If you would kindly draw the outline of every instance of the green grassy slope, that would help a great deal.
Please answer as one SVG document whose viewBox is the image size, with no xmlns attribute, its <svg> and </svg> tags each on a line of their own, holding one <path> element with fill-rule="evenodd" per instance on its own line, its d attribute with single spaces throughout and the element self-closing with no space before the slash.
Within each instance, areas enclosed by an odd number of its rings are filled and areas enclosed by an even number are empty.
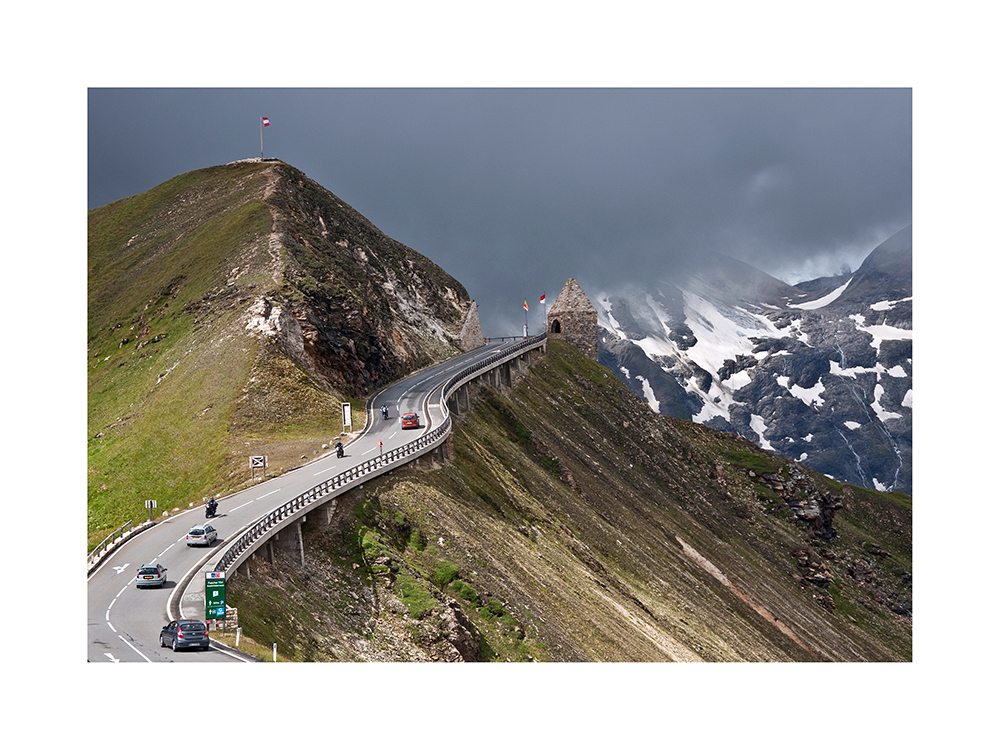
<svg viewBox="0 0 1000 750">
<path fill-rule="evenodd" d="M 242 330 L 241 316 L 253 297 L 276 285 L 269 273 L 268 239 L 272 225 L 271 213 L 262 200 L 268 176 L 259 164 L 238 164 L 201 170 L 179 176 L 146 193 L 90 211 L 88 239 L 89 295 L 88 310 L 88 546 L 128 519 L 146 519 L 145 499 L 157 500 L 157 514 L 223 490 L 239 476 L 246 458 L 233 455 L 231 425 L 236 415 L 247 411 L 244 389 L 253 374 L 266 383 L 274 356 Z M 283 415 L 275 426 L 257 420 L 252 430 L 280 429 L 293 434 L 327 433 L 332 426 L 318 426 L 310 405 L 322 403 L 327 415 L 339 413 L 338 399 L 311 386 L 302 406 Z"/>
</svg>

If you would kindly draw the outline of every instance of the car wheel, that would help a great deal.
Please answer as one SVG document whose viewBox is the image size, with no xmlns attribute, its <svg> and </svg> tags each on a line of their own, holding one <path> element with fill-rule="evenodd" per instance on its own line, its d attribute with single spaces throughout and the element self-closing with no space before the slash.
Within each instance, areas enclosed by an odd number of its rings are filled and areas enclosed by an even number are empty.
<svg viewBox="0 0 1000 750">
<path fill-rule="evenodd" d="M 177 650 L 177 644 L 176 637 L 172 642 L 172 649 L 175 653 Z"/>
<path fill-rule="evenodd" d="M 166 643 L 165 645 L 164 639 L 162 634 L 161 633 L 160 640 L 160 644 L 159 644 L 161 648 L 165 647 Z"/>
</svg>

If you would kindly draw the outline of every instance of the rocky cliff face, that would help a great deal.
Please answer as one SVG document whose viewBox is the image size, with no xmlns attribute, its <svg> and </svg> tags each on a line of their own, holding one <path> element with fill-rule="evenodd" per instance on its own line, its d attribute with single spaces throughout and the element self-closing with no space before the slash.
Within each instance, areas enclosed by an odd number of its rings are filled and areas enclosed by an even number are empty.
<svg viewBox="0 0 1000 750">
<path fill-rule="evenodd" d="M 267 200 L 275 221 L 269 242 L 281 263 L 281 284 L 262 293 L 248 309 L 247 328 L 273 337 L 283 351 L 305 369 L 335 388 L 356 396 L 429 362 L 483 344 L 476 308 L 463 286 L 419 253 L 386 236 L 351 207 L 292 167 L 280 164 L 267 167 L 274 173 Z"/>
<path fill-rule="evenodd" d="M 909 227 L 877 247 L 855 273 L 791 287 L 746 265 L 722 257 L 699 273 L 651 288 L 597 295 L 602 327 L 601 360 L 658 412 L 691 419 L 719 430 L 736 432 L 766 448 L 843 481 L 880 490 L 912 492 L 912 233 Z"/>
</svg>

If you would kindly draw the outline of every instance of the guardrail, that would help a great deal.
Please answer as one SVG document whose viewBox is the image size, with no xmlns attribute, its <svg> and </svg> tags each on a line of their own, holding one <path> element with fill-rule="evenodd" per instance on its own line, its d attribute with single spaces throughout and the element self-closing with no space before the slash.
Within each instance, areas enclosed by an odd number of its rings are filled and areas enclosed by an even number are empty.
<svg viewBox="0 0 1000 750">
<path fill-rule="evenodd" d="M 132 532 L 134 523 L 130 520 L 110 534 L 100 543 L 96 547 L 87 557 L 88 568 L 93 560 L 104 553 L 108 547 L 114 544 L 116 538 L 123 538 Z"/>
<path fill-rule="evenodd" d="M 546 338 L 544 333 L 499 351 L 482 361 L 471 365 L 449 379 L 442 390 L 445 419 L 443 423 L 428 433 L 406 444 L 344 471 L 306 491 L 259 519 L 231 544 L 215 566 L 215 572 L 223 572 L 237 564 L 267 537 L 295 516 L 301 515 L 306 508 L 333 492 L 347 487 L 363 477 L 373 477 L 385 472 L 397 464 L 405 463 L 433 449 L 450 434 L 452 422 L 447 406 L 447 398 L 464 383 L 476 376 L 491 369 L 497 364 L 510 359 L 529 349 L 538 347 Z"/>
</svg>

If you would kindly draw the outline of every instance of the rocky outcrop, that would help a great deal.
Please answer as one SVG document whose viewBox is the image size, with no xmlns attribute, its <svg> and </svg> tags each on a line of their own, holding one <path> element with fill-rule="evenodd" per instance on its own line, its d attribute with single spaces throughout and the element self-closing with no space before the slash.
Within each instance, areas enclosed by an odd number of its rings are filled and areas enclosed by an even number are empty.
<svg viewBox="0 0 1000 750">
<path fill-rule="evenodd" d="M 464 287 L 421 254 L 388 237 L 348 205 L 296 169 L 277 162 L 267 168 L 275 173 L 267 199 L 274 221 L 269 250 L 278 259 L 279 286 L 256 298 L 246 311 L 248 333 L 267 337 L 300 367 L 330 389 L 358 397 L 380 385 L 428 363 L 483 344 L 478 314 Z"/>
</svg>

